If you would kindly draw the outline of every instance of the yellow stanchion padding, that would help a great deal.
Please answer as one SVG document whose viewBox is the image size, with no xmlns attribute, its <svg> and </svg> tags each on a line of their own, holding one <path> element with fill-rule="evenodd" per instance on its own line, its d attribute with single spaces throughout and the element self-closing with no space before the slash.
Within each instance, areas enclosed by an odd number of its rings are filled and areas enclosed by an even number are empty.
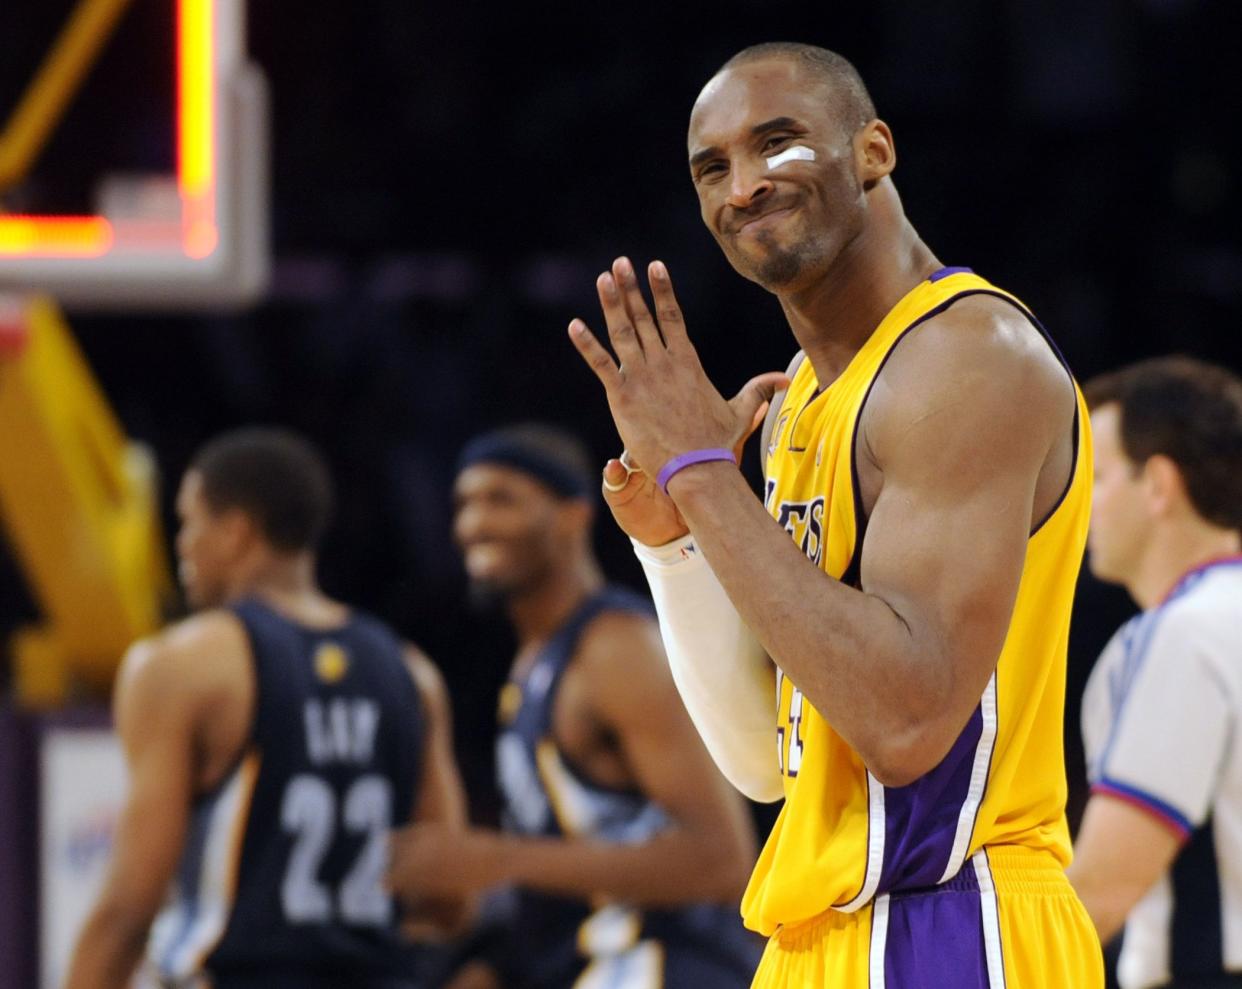
<svg viewBox="0 0 1242 989">
<path fill-rule="evenodd" d="M 28 632 L 15 643 L 16 683 L 25 701 L 41 706 L 58 701 L 72 682 L 106 689 L 128 644 L 160 627 L 172 587 L 158 515 L 154 465 L 143 449 L 127 439 L 52 299 L 37 297 L 21 302 L 26 340 L 0 357 L 0 521 L 47 621 L 36 633 Z"/>
</svg>

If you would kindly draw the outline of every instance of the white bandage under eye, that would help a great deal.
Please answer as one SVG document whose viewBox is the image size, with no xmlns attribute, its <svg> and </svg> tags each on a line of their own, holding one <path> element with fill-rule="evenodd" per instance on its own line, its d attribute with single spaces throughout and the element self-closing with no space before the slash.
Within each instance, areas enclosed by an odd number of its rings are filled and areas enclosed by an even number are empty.
<svg viewBox="0 0 1242 989">
<path fill-rule="evenodd" d="M 768 170 L 773 170 L 788 162 L 797 160 L 806 161 L 816 161 L 816 154 L 814 150 L 805 146 L 795 145 L 766 158 Z"/>
</svg>

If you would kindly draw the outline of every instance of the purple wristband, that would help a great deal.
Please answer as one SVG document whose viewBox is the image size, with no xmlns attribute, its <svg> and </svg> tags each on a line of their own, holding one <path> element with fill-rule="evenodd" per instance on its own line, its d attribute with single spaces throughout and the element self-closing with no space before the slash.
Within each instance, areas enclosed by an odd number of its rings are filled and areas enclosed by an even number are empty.
<svg viewBox="0 0 1242 989">
<path fill-rule="evenodd" d="M 674 457 L 667 462 L 659 471 L 656 478 L 657 484 L 667 493 L 667 486 L 671 478 L 677 473 L 685 468 L 698 463 L 721 461 L 727 461 L 737 465 L 737 460 L 732 451 L 722 448 L 709 448 L 689 451 Z"/>
</svg>

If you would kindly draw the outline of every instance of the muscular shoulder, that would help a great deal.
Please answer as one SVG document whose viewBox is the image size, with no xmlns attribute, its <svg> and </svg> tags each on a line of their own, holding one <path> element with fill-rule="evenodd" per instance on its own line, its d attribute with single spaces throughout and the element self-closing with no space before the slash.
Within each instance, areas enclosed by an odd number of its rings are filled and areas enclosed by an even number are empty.
<svg viewBox="0 0 1242 989">
<path fill-rule="evenodd" d="M 891 389 L 919 394 L 941 389 L 973 388 L 985 393 L 1002 392 L 1015 399 L 1063 399 L 1072 394 L 1067 373 L 1038 329 L 1010 304 L 990 296 L 980 295 L 963 299 L 919 326 L 896 346 L 879 379 Z"/>
<path fill-rule="evenodd" d="M 587 670 L 599 668 L 612 669 L 614 660 L 629 656 L 662 658 L 663 654 L 658 625 L 653 617 L 641 612 L 615 610 L 602 612 L 588 624 L 579 641 L 574 660 L 576 666 Z"/>
<path fill-rule="evenodd" d="M 657 624 L 654 618 L 638 612 L 607 611 L 594 618 L 584 631 L 574 656 L 573 665 L 575 679 L 594 708 L 602 712 L 619 712 L 635 704 L 654 703 L 674 690 Z"/>
<path fill-rule="evenodd" d="M 906 428 L 935 416 L 946 422 L 975 421 L 980 441 L 993 438 L 1000 442 L 1020 424 L 1024 436 L 1036 434 L 1047 444 L 1064 429 L 1073 416 L 1075 397 L 1069 376 L 1038 329 L 1013 306 L 994 297 L 981 295 L 964 298 L 914 329 L 897 344 L 878 377 L 867 407 L 864 427 L 870 448 L 882 454 L 885 445 L 899 442 Z"/>
<path fill-rule="evenodd" d="M 191 617 L 133 645 L 123 659 L 117 681 L 115 698 L 118 726 L 122 731 L 164 718 L 192 720 L 232 695 L 244 696 L 250 685 L 249 647 L 244 627 L 236 617 L 226 611 L 212 611 Z"/>
<path fill-rule="evenodd" d="M 408 671 L 425 708 L 435 717 L 446 717 L 449 710 L 449 701 L 447 689 L 442 674 L 429 656 L 416 646 L 410 643 L 404 643 L 404 660 Z"/>
<path fill-rule="evenodd" d="M 244 627 L 236 617 L 225 611 L 212 611 L 191 617 L 133 645 L 123 660 L 118 688 L 122 690 L 136 685 L 160 685 L 170 690 L 195 690 L 205 683 L 219 680 L 221 672 L 247 661 L 249 648 Z"/>
</svg>

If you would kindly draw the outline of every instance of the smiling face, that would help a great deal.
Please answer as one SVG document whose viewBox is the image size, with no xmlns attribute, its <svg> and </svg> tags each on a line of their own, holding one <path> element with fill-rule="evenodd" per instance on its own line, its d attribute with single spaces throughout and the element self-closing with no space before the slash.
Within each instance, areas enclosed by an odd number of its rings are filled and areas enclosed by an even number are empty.
<svg viewBox="0 0 1242 989">
<path fill-rule="evenodd" d="M 793 58 L 774 57 L 745 62 L 722 71 L 706 85 L 692 112 L 688 138 L 691 173 L 699 198 L 702 217 L 736 271 L 774 292 L 791 289 L 810 277 L 824 274 L 863 228 L 865 220 L 865 176 L 859 171 L 859 128 L 851 121 L 842 121 L 828 81 L 818 78 Z M 766 159 L 797 144 L 815 151 L 815 161 L 793 160 L 770 170 Z"/>
<path fill-rule="evenodd" d="M 473 594 L 481 603 L 518 595 L 538 587 L 552 569 L 554 561 L 564 555 L 561 518 L 563 504 L 544 485 L 519 469 L 481 462 L 463 470 L 455 481 L 453 534 L 462 556 Z"/>
<path fill-rule="evenodd" d="M 241 521 L 236 511 L 216 512 L 205 497 L 202 476 L 198 471 L 189 470 L 183 479 L 175 502 L 179 525 L 175 543 L 179 577 L 188 603 L 194 610 L 221 605 L 226 599 L 230 580 L 239 552 Z"/>
</svg>

